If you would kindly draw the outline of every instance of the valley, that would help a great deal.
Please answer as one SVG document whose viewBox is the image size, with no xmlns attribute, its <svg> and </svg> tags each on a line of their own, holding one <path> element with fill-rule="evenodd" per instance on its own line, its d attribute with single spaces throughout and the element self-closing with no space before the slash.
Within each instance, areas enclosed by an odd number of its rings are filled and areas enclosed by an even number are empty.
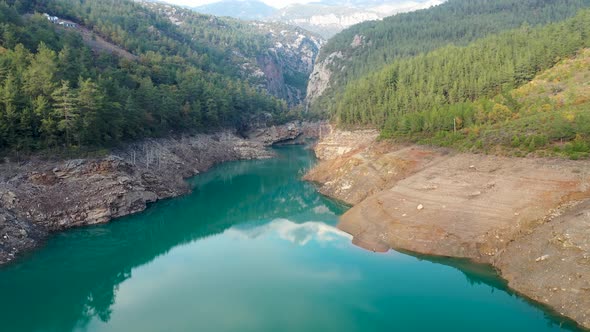
<svg viewBox="0 0 590 332">
<path fill-rule="evenodd" d="M 131 330 L 300 331 L 478 330 L 583 331 L 590 329 L 590 163 L 590 0 L 499 0 L 395 1 L 367 0 L 280 3 L 232 0 L 191 5 L 148 0 L 40 1 L 0 1 L 0 281 L 0 326 L 11 331 L 127 331 Z"/>
</svg>

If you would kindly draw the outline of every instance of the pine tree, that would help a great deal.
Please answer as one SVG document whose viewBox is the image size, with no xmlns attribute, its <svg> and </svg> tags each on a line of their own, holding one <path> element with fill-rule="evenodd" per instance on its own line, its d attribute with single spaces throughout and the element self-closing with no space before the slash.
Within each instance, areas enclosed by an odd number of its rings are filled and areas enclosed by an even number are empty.
<svg viewBox="0 0 590 332">
<path fill-rule="evenodd" d="M 67 81 L 62 81 L 60 87 L 56 89 L 52 95 L 54 102 L 54 111 L 58 119 L 57 128 L 64 133 L 66 147 L 70 147 L 74 136 L 78 137 L 79 133 L 77 132 L 78 126 L 79 114 L 75 107 L 76 98 Z"/>
<path fill-rule="evenodd" d="M 104 106 L 104 96 L 99 90 L 98 86 L 89 79 L 83 80 L 79 83 L 80 88 L 76 97 L 75 102 L 76 109 L 81 119 L 80 123 L 81 127 L 79 127 L 81 139 L 86 145 L 99 145 L 105 142 L 104 141 L 101 133 L 105 133 L 109 131 L 109 128 L 105 127 L 106 121 L 103 117 L 102 111 Z"/>
</svg>

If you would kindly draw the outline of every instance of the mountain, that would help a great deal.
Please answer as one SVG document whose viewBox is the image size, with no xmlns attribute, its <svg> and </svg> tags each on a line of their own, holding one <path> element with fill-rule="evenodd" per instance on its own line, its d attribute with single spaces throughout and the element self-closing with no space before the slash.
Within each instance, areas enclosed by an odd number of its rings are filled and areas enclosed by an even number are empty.
<svg viewBox="0 0 590 332">
<path fill-rule="evenodd" d="M 321 35 L 326 38 L 329 38 L 341 31 L 351 26 L 362 22 L 380 20 L 386 17 L 400 13 L 413 11 L 430 7 L 441 4 L 444 0 L 422 0 L 414 1 L 396 0 L 384 1 L 380 0 L 372 1 L 333 1 L 325 0 L 323 1 L 306 4 L 291 5 L 278 11 L 277 13 L 268 19 L 298 26 Z"/>
<path fill-rule="evenodd" d="M 307 79 L 321 40 L 304 31 L 276 24 L 263 24 L 218 18 L 165 4 L 124 0 L 85 1 L 65 0 L 23 2 L 17 1 L 0 2 L 0 17 L 3 23 L 0 27 L 0 61 L 2 68 L 0 81 L 0 153 L 24 153 L 42 150 L 84 151 L 113 146 L 121 142 L 186 132 L 191 133 L 231 128 L 245 130 L 254 123 L 270 124 L 286 121 L 290 116 L 288 104 L 296 105 L 304 96 Z"/>
<path fill-rule="evenodd" d="M 247 20 L 263 20 L 274 15 L 277 10 L 273 7 L 267 5 L 261 1 L 239 0 L 227 0 L 201 6 L 193 7 L 194 10 L 200 13 L 208 14 L 218 16 L 224 16 Z"/>
<path fill-rule="evenodd" d="M 545 0 L 449 0 L 443 4 L 428 9 L 391 16 L 381 21 L 365 22 L 349 28 L 331 38 L 321 51 L 308 86 L 308 102 L 313 112 L 324 112 L 341 98 L 340 94 L 348 84 L 353 84 L 354 80 L 381 69 L 399 58 L 407 57 L 430 51 L 449 44 L 463 45 L 480 38 L 525 24 L 534 26 L 562 20 L 573 16 L 581 8 L 590 7 L 590 0 L 565 0 L 561 1 Z"/>
<path fill-rule="evenodd" d="M 295 4 L 278 10 L 259 1 L 253 0 L 223 0 L 215 3 L 193 8 L 197 12 L 221 16 L 227 16 L 241 19 L 271 22 L 279 22 L 299 27 L 318 34 L 327 39 L 346 28 L 358 23 L 373 20 L 379 20 L 392 15 L 404 12 L 408 12 L 430 7 L 444 2 L 444 0 L 359 0 L 352 1 L 334 0 L 323 0 L 305 4 Z"/>
<path fill-rule="evenodd" d="M 304 100 L 307 88 L 307 81 L 315 63 L 315 60 L 324 41 L 321 37 L 297 27 L 275 22 L 243 21 L 227 17 L 215 17 L 200 14 L 176 6 L 146 1 L 139 2 L 162 16 L 167 18 L 187 35 L 205 45 L 213 44 L 225 50 L 233 60 L 236 67 L 254 84 L 269 91 L 273 95 L 286 101 L 289 105 L 294 106 L 300 104 Z"/>
</svg>

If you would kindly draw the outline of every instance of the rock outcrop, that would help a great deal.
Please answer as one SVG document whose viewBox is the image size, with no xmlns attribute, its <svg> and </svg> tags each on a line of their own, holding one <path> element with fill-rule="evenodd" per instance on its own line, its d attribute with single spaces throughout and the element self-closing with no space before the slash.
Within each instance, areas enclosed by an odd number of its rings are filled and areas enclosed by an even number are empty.
<svg viewBox="0 0 590 332">
<path fill-rule="evenodd" d="M 354 236 L 353 243 L 372 251 L 386 251 L 393 248 L 431 255 L 466 258 L 495 266 L 513 289 L 554 309 L 558 312 L 575 320 L 585 327 L 590 327 L 590 239 L 587 235 L 590 230 L 590 165 L 585 161 L 572 161 L 548 159 L 521 159 L 457 153 L 449 150 L 414 146 L 401 146 L 375 140 L 376 133 L 371 131 L 353 132 L 334 132 L 316 146 L 317 155 L 324 160 L 306 176 L 307 180 L 318 182 L 322 193 L 354 205 L 341 219 L 338 227 Z"/>
<path fill-rule="evenodd" d="M 23 250 L 30 250 L 38 246 L 46 234 L 43 228 L 38 227 L 28 220 L 18 218 L 11 212 L 4 208 L 0 208 L 0 265 L 8 262 L 12 260 Z"/>
<path fill-rule="evenodd" d="M 261 129 L 248 138 L 242 138 L 230 132 L 207 135 L 184 136 L 176 138 L 148 139 L 114 150 L 107 156 L 101 158 L 51 161 L 34 158 L 22 163 L 6 163 L 0 165 L 0 264 L 5 263 L 18 255 L 22 251 L 33 248 L 39 244 L 47 233 L 80 226 L 104 223 L 119 217 L 143 211 L 150 202 L 186 194 L 191 189 L 183 179 L 205 171 L 215 164 L 232 160 L 270 158 L 272 154 L 266 147 L 274 143 L 305 136 L 313 137 L 321 124 L 292 123 L 286 125 Z"/>
<path fill-rule="evenodd" d="M 331 68 L 334 62 L 339 59 L 342 59 L 343 56 L 341 52 L 336 52 L 331 54 L 323 61 L 316 63 L 309 77 L 309 81 L 307 86 L 306 97 L 306 103 L 308 106 L 312 103 L 318 98 L 330 87 L 330 83 L 332 75 L 332 70 Z"/>
<path fill-rule="evenodd" d="M 289 105 L 298 105 L 305 101 L 308 78 L 312 72 L 316 59 L 324 40 L 302 29 L 270 23 L 254 22 L 253 25 L 272 40 L 273 44 L 266 53 L 257 56 L 255 66 L 254 76 L 257 72 L 265 80 L 264 87 L 273 95 L 287 101 Z"/>
</svg>

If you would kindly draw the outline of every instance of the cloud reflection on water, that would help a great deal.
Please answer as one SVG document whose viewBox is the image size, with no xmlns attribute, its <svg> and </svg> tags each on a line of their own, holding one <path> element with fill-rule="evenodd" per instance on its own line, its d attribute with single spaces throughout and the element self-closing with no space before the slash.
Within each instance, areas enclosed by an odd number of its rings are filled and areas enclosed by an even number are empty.
<svg viewBox="0 0 590 332">
<path fill-rule="evenodd" d="M 311 221 L 303 223 L 296 223 L 286 219 L 276 219 L 269 223 L 250 228 L 239 228 L 235 227 L 224 232 L 228 235 L 239 238 L 252 239 L 275 234 L 280 238 L 301 246 L 304 246 L 313 240 L 322 243 L 330 242 L 343 238 L 348 240 L 352 240 L 352 236 L 334 227 L 321 222 Z"/>
</svg>

